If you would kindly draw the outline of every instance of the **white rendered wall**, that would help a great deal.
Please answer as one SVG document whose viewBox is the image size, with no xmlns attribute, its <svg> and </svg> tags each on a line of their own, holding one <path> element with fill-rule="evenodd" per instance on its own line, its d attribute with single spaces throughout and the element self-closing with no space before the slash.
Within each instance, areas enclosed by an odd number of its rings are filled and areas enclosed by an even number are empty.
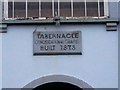
<svg viewBox="0 0 120 90">
<path fill-rule="evenodd" d="M 0 90 L 1 90 L 2 86 L 2 34 L 0 32 Z M 0 0 L 0 22 L 2 22 L 2 0 Z M 1 28 L 0 30 L 1 32 Z"/>
<path fill-rule="evenodd" d="M 8 32 L 3 34 L 2 38 L 3 42 L 2 41 L 3 49 L 3 58 L 2 62 L 3 68 L 3 88 L 21 88 L 30 82 L 38 78 L 49 75 L 65 75 L 72 76 L 84 81 L 90 85 L 95 88 L 118 88 L 118 31 L 108 32 L 106 30 L 106 26 L 104 25 L 71 25 L 67 26 L 61 25 L 60 27 L 54 26 L 38 26 L 37 31 L 41 31 L 45 30 L 52 31 L 54 30 L 59 31 L 74 31 L 78 30 L 82 31 L 82 50 L 83 55 L 62 55 L 56 56 L 58 55 L 50 56 L 33 56 L 33 31 L 35 30 L 35 26 L 8 26 Z"/>
<path fill-rule="evenodd" d="M 0 89 L 2 89 L 2 34 L 0 32 Z"/>
</svg>

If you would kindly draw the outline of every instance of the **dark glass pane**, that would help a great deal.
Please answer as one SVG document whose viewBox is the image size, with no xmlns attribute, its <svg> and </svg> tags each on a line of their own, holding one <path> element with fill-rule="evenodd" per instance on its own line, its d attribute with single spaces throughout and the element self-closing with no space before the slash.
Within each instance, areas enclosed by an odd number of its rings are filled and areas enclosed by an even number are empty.
<svg viewBox="0 0 120 90">
<path fill-rule="evenodd" d="M 44 17 L 52 17 L 52 2 L 41 2 L 41 16 Z M 43 1 L 45 0 L 41 0 Z"/>
<path fill-rule="evenodd" d="M 8 18 L 12 18 L 13 7 L 11 6 L 13 5 L 12 2 L 8 2 Z"/>
<path fill-rule="evenodd" d="M 34 2 L 31 2 L 29 0 L 27 6 L 28 4 L 28 17 L 37 17 L 38 19 L 39 15 L 39 2 L 38 1 Z"/>
<path fill-rule="evenodd" d="M 74 17 L 78 17 L 85 16 L 85 4 L 84 0 L 82 0 L 79 2 L 76 0 L 74 0 L 73 5 L 73 15 Z"/>
<path fill-rule="evenodd" d="M 104 4 L 103 0 L 100 0 L 100 16 L 104 16 Z"/>
<path fill-rule="evenodd" d="M 14 2 L 14 13 L 15 17 L 26 17 L 26 3 L 24 2 Z"/>
<path fill-rule="evenodd" d="M 68 2 L 60 2 L 60 16 L 69 17 L 71 16 L 71 2 L 70 1 Z"/>
<path fill-rule="evenodd" d="M 85 90 L 75 85 L 69 83 L 63 82 L 52 82 L 50 83 L 46 83 L 42 85 L 36 87 L 31 90 Z M 88 90 L 89 90 L 89 89 L 88 88 Z"/>
<path fill-rule="evenodd" d="M 98 16 L 98 2 L 88 2 L 86 3 L 87 11 L 87 16 Z"/>
</svg>

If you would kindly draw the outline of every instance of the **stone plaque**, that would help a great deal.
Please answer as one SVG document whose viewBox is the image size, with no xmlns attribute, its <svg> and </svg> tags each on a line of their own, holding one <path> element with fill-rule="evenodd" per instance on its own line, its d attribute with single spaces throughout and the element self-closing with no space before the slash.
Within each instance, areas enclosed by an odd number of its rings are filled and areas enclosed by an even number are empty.
<svg viewBox="0 0 120 90">
<path fill-rule="evenodd" d="M 82 40 L 81 31 L 37 31 L 33 33 L 33 55 L 81 55 L 82 53 Z"/>
</svg>

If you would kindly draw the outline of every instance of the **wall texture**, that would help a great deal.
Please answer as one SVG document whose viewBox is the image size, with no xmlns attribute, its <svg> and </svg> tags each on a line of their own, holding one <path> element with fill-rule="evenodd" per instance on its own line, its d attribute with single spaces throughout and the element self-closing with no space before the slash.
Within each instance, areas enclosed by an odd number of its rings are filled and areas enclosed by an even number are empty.
<svg viewBox="0 0 120 90">
<path fill-rule="evenodd" d="M 119 27 L 118 34 L 118 44 L 119 48 L 118 51 L 119 49 L 118 56 L 119 60 L 120 58 L 120 40 L 119 42 L 120 38 L 120 0 L 119 2 L 119 9 L 118 7 L 119 11 L 118 9 L 119 13 L 119 18 L 118 16 L 119 20 L 119 24 L 118 29 Z M 120 68 L 118 72 L 119 72 L 118 76 L 119 74 L 119 80 L 117 81 L 120 81 L 120 80 Z M 118 62 L 119 66 L 118 69 L 120 66 L 120 61 Z M 120 88 L 120 82 L 119 83 L 119 90 Z"/>
<path fill-rule="evenodd" d="M 101 24 L 101 25 L 96 24 L 92 25 L 84 25 L 80 24 L 82 25 L 70 25 L 53 26 L 46 25 L 46 26 L 39 25 L 37 29 L 37 31 L 42 31 L 46 30 L 51 31 L 55 30 L 56 31 L 78 31 L 78 30 L 82 32 L 82 51 L 83 55 L 68 55 L 40 56 L 33 56 L 33 31 L 35 30 L 36 26 L 21 26 L 23 25 L 16 26 L 12 25 L 7 27 L 8 32 L 6 33 L 0 34 L 0 60 L 1 58 L 0 63 L 2 63 L 2 82 L 0 82 L 0 86 L 2 84 L 3 89 L 4 88 L 21 88 L 28 84 L 30 82 L 41 77 L 51 75 L 61 75 L 72 76 L 83 81 L 84 81 L 90 85 L 95 88 L 117 88 L 118 86 L 118 31 L 108 32 L 106 30 L 106 26 Z M 119 18 L 118 17 L 118 0 L 109 0 L 109 14 L 111 19 Z"/>
<path fill-rule="evenodd" d="M 38 26 L 37 31 L 42 31 L 46 30 L 51 31 L 55 30 L 58 31 L 73 31 L 80 30 L 82 33 L 82 51 L 83 55 L 72 55 L 46 56 L 33 56 L 33 31 L 35 30 L 35 26 L 10 26 L 7 28 L 8 32 L 3 34 L 2 38 L 3 42 L 2 44 L 3 46 L 3 64 L 2 62 L 3 68 L 3 88 L 21 88 L 30 82 L 38 78 L 49 75 L 66 75 L 75 77 L 86 82 L 90 85 L 95 88 L 117 88 L 118 86 L 118 35 L 118 31 L 108 32 L 106 30 L 106 26 L 104 25 L 97 25 L 93 24 L 95 25 L 74 25 L 66 26 L 68 25 L 54 26 Z"/>
<path fill-rule="evenodd" d="M 1 72 L 0 77 L 0 90 L 2 87 L 2 34 L 0 32 L 0 74 Z M 2 5 L 1 1 L 3 0 L 0 0 L 0 23 L 2 19 Z M 0 29 L 0 31 L 1 31 L 1 30 Z"/>
</svg>

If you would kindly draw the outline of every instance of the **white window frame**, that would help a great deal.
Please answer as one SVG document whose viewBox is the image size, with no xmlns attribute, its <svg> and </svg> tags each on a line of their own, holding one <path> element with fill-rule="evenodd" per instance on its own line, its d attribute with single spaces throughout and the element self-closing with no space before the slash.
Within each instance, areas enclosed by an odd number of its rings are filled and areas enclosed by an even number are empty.
<svg viewBox="0 0 120 90">
<path fill-rule="evenodd" d="M 28 9 L 27 4 L 27 0 L 26 1 L 26 18 L 28 17 L 28 13 L 27 15 Z"/>
<path fill-rule="evenodd" d="M 73 0 L 71 0 L 71 15 L 73 18 Z"/>
<path fill-rule="evenodd" d="M 104 2 L 104 16 L 103 17 L 108 17 L 109 15 L 109 11 L 108 4 L 109 0 L 103 0 Z M 4 18 L 6 18 L 7 20 L 8 16 L 8 0 L 2 0 L 7 3 L 4 3 Z M 43 18 L 41 16 L 41 0 L 39 0 L 39 18 Z M 75 16 L 73 14 L 73 0 L 71 0 L 71 17 Z M 52 0 L 52 14 L 54 18 L 54 0 Z M 60 16 L 60 5 L 59 0 L 58 1 L 58 16 Z M 100 16 L 100 11 L 99 0 L 98 1 L 98 17 L 102 17 Z M 86 8 L 87 10 L 86 5 L 86 0 L 84 0 L 85 2 L 85 17 L 87 17 L 87 11 Z M 26 19 L 28 15 L 27 14 L 27 0 L 26 1 Z M 13 9 L 13 13 L 12 17 L 14 20 L 14 8 Z M 13 2 L 15 1 L 13 0 L 12 0 Z M 14 3 L 13 6 L 14 7 Z"/>
<path fill-rule="evenodd" d="M 55 12 L 54 7 L 54 0 L 52 0 L 52 15 L 54 18 L 54 10 Z"/>
<path fill-rule="evenodd" d="M 41 0 L 39 0 L 39 17 L 41 17 Z"/>
<path fill-rule="evenodd" d="M 104 16 L 108 17 L 109 15 L 109 4 L 108 6 L 109 0 L 104 0 Z"/>
<path fill-rule="evenodd" d="M 4 18 L 8 18 L 8 0 L 4 0 L 4 12 L 3 10 L 4 14 L 3 13 L 4 17 Z"/>
</svg>

